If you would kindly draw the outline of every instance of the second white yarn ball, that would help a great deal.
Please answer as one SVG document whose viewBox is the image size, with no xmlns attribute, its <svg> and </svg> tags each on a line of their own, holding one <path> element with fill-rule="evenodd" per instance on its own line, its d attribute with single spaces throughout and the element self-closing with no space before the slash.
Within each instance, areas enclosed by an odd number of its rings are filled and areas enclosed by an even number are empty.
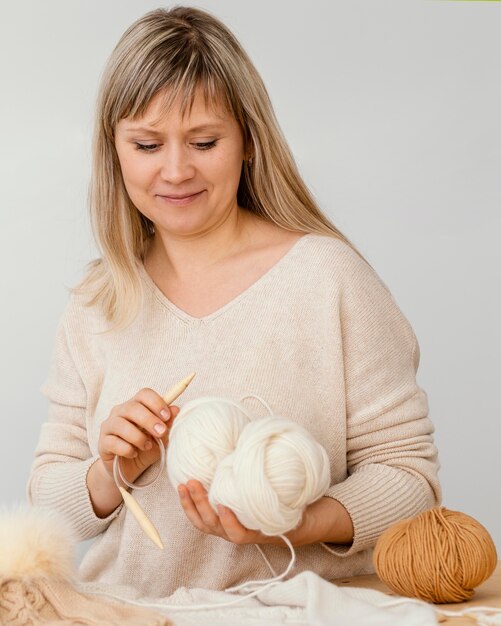
<svg viewBox="0 0 501 626">
<path fill-rule="evenodd" d="M 217 504 L 222 504 L 232 510 L 246 528 L 258 530 L 268 535 L 278 535 L 290 531 L 300 523 L 304 508 L 324 495 L 330 484 L 330 468 L 328 456 L 325 450 L 306 429 L 291 420 L 275 416 L 259 419 L 247 424 L 240 435 L 234 452 L 221 461 L 216 470 L 209 493 L 209 501 L 215 509 Z"/>
</svg>

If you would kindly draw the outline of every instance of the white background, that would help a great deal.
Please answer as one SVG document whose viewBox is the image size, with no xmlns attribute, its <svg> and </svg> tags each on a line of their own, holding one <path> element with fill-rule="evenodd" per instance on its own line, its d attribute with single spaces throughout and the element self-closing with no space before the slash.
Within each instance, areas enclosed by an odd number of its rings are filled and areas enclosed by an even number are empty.
<svg viewBox="0 0 501 626">
<path fill-rule="evenodd" d="M 287 0 L 212 1 L 195 5 L 213 12 L 235 32 L 266 81 L 279 120 L 305 178 L 324 210 L 363 253 L 389 287 L 418 335 L 422 357 L 417 382 L 427 391 L 440 454 L 445 506 L 473 515 L 489 529 L 501 551 L 501 390 L 501 248 L 500 244 L 501 110 L 501 3 L 382 0 L 311 0 L 307 3 Z M 158 3 L 141 0 L 26 0 L 1 4 L 0 11 L 0 164 L 1 186 L 0 259 L 1 265 L 0 350 L 2 414 L 0 425 L 0 504 L 23 500 L 33 453 L 47 406 L 38 390 L 47 373 L 57 321 L 72 287 L 94 254 L 87 215 L 87 195 L 93 108 L 100 74 L 107 58 L 123 30 Z"/>
</svg>

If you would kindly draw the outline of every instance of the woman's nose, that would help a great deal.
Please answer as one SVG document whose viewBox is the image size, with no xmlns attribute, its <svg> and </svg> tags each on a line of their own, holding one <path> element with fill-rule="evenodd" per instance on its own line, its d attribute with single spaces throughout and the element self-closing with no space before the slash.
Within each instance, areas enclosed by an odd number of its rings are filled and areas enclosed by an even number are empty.
<svg viewBox="0 0 501 626">
<path fill-rule="evenodd" d="M 173 184 L 178 184 L 193 177 L 195 171 L 188 151 L 182 146 L 174 146 L 174 145 L 167 148 L 163 155 L 163 160 L 160 173 L 163 180 L 168 181 Z"/>
</svg>

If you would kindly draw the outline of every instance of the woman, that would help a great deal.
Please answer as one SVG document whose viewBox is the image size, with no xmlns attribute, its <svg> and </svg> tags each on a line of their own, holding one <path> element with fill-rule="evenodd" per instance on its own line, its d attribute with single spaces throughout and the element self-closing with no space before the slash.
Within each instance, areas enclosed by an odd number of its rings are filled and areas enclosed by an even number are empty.
<svg viewBox="0 0 501 626">
<path fill-rule="evenodd" d="M 306 509 L 300 526 L 288 534 L 297 551 L 297 572 L 308 568 L 329 579 L 371 572 L 371 549 L 382 530 L 439 502 L 438 466 L 425 392 L 415 384 L 420 350 L 412 329 L 378 275 L 317 207 L 300 176 L 274 116 L 265 87 L 245 52 L 225 26 L 202 10 L 180 7 L 150 12 L 126 30 L 111 57 L 102 80 L 96 118 L 91 205 L 94 230 L 102 254 L 71 297 L 59 327 L 53 365 L 44 390 L 50 401 L 50 415 L 42 431 L 28 488 L 31 502 L 60 509 L 69 519 L 81 539 L 97 537 L 80 566 L 82 579 L 132 586 L 138 595 L 166 596 L 180 586 L 222 589 L 249 579 L 268 578 L 270 571 L 253 544 L 258 544 L 275 572 L 284 571 L 290 556 L 282 541 L 243 527 L 230 509 L 211 510 L 202 484 L 192 480 L 175 492 L 164 474 L 154 486 L 133 493 L 160 532 L 165 545 L 163 553 L 149 543 L 125 507 L 111 474 L 114 455 L 118 455 L 129 481 L 146 481 L 160 455 L 153 438 L 160 435 L 167 446 L 169 429 L 180 408 L 166 406 L 160 393 L 192 371 L 198 375 L 178 403 L 209 394 L 238 399 L 249 392 L 263 397 L 277 413 L 301 423 L 325 446 L 331 461 L 332 484 L 325 496 Z"/>
</svg>

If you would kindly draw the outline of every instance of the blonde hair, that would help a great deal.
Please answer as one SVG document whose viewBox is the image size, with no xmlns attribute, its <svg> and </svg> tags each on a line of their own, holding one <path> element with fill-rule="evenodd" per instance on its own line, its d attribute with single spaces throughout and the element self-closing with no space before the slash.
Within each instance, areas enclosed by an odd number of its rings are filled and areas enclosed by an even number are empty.
<svg viewBox="0 0 501 626">
<path fill-rule="evenodd" d="M 167 109 L 177 97 L 181 98 L 183 114 L 192 105 L 197 87 L 203 87 L 205 103 L 222 103 L 240 124 L 243 133 L 245 154 L 252 154 L 252 166 L 245 160 L 237 194 L 238 205 L 288 230 L 333 236 L 345 242 L 363 258 L 350 241 L 322 213 L 302 179 L 277 121 L 264 83 L 245 51 L 225 25 L 207 12 L 195 8 L 178 6 L 169 10 L 157 9 L 147 13 L 127 29 L 112 52 L 102 78 L 97 101 L 93 149 L 93 167 L 89 194 L 93 232 L 102 257 L 90 263 L 88 274 L 74 290 L 88 294 L 88 305 L 99 304 L 114 327 L 124 327 L 134 319 L 140 307 L 142 291 L 137 262 L 143 260 L 154 231 L 153 224 L 132 203 L 126 191 L 115 146 L 115 127 L 122 118 L 141 118 L 155 94 L 165 89 L 167 95 L 165 103 Z"/>
</svg>

